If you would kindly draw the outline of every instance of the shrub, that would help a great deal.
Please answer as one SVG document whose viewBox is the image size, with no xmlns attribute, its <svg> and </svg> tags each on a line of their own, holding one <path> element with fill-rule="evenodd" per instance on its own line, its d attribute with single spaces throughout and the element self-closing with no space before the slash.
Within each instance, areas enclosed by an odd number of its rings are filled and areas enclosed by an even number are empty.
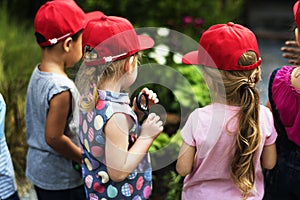
<svg viewBox="0 0 300 200">
<path fill-rule="evenodd" d="M 137 1 L 124 0 L 117 3 L 113 3 L 109 1 L 87 0 L 77 0 L 78 4 L 87 11 L 95 10 L 102 10 L 105 14 L 110 15 L 122 16 L 128 19 L 137 27 L 167 27 L 171 29 L 176 30 L 189 35 L 191 37 L 198 40 L 199 36 L 203 29 L 202 28 L 206 29 L 210 26 L 216 23 L 225 23 L 232 20 L 237 23 L 241 23 L 241 15 L 243 12 L 243 6 L 244 0 L 221 0 L 179 1 L 170 0 L 158 1 L 147 0 Z"/>
</svg>

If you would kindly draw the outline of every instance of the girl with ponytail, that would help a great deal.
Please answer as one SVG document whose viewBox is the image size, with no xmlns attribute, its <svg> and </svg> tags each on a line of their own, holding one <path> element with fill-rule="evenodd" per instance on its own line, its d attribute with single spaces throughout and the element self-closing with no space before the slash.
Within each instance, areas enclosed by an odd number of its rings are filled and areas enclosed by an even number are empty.
<svg viewBox="0 0 300 200">
<path fill-rule="evenodd" d="M 183 58 L 184 64 L 200 64 L 202 72 L 211 93 L 212 103 L 202 108 L 198 108 L 191 113 L 181 132 L 183 140 L 176 167 L 179 174 L 185 176 L 182 194 L 182 199 L 263 199 L 264 185 L 262 168 L 272 169 L 276 162 L 276 151 L 275 142 L 277 135 L 270 110 L 260 104 L 259 92 L 255 85 L 261 80 L 261 60 L 255 35 L 246 27 L 230 22 L 226 24 L 218 24 L 211 27 L 202 34 L 198 51 L 187 53 Z"/>
</svg>

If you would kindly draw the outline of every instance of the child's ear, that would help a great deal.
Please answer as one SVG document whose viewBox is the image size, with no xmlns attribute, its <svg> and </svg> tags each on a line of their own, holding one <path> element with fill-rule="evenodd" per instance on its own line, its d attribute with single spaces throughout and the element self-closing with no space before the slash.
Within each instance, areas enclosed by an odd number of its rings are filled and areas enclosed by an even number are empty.
<svg viewBox="0 0 300 200">
<path fill-rule="evenodd" d="M 126 72 L 130 72 L 131 71 L 134 66 L 135 68 L 134 61 L 134 56 L 130 56 L 129 59 L 128 57 L 125 63 L 124 70 Z"/>
<path fill-rule="evenodd" d="M 64 40 L 63 45 L 63 47 L 64 51 L 69 52 L 70 50 L 72 39 L 73 38 L 69 37 L 68 38 Z"/>
</svg>

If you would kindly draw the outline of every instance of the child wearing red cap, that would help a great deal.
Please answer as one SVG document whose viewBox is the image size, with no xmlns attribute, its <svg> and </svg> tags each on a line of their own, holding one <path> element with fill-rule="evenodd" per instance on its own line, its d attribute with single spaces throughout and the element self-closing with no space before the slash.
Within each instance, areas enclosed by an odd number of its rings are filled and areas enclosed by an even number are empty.
<svg viewBox="0 0 300 200">
<path fill-rule="evenodd" d="M 300 66 L 282 66 L 282 67 L 275 69 L 271 74 L 269 82 L 269 100 L 268 105 L 271 109 L 273 114 L 276 128 L 278 132 L 278 138 L 276 142 L 278 157 L 275 169 L 266 172 L 266 192 L 264 198 L 266 200 L 270 200 L 285 199 L 289 200 L 296 199 L 300 199 L 300 193 L 299 189 L 300 179 L 300 132 L 299 134 L 300 126 L 300 114 L 299 110 L 300 102 Z M 293 8 L 294 17 L 296 25 L 295 34 L 295 39 L 298 45 L 300 44 L 300 33 L 299 29 L 300 25 L 300 4 L 298 0 L 294 5 Z"/>
<path fill-rule="evenodd" d="M 260 105 L 259 94 L 256 85 L 261 77 L 261 60 L 255 35 L 246 27 L 230 22 L 229 23 L 213 25 L 203 33 L 200 39 L 198 51 L 194 51 L 184 55 L 183 62 L 187 64 L 198 64 L 203 66 L 201 70 L 211 93 L 212 103 L 202 108 L 198 108 L 191 113 L 181 132 L 183 140 L 176 167 L 179 174 L 185 176 L 181 199 L 258 199 L 262 199 L 264 192 L 264 185 L 262 168 L 272 169 L 276 162 L 276 151 L 275 142 L 277 135 L 270 110 L 264 106 Z"/>
<path fill-rule="evenodd" d="M 138 35 L 129 21 L 121 17 L 107 16 L 102 16 L 101 19 L 94 20 L 89 22 L 83 34 L 83 44 L 85 51 L 83 64 L 80 68 L 76 78 L 76 83 L 82 96 L 80 122 L 80 139 L 83 151 L 83 179 L 87 195 L 87 199 L 134 199 L 136 200 L 149 199 L 152 188 L 152 170 L 150 161 L 148 151 L 153 141 L 163 129 L 163 123 L 157 115 L 153 113 L 149 114 L 146 120 L 140 125 L 137 119 L 143 115 L 135 106 L 131 109 L 130 104 L 129 94 L 124 91 L 132 85 L 136 79 L 137 75 L 138 52 L 142 50 L 150 48 L 154 45 L 154 41 L 148 36 Z M 151 90 L 145 88 L 141 91 L 145 93 L 149 101 L 149 107 L 159 101 L 156 94 Z"/>
<path fill-rule="evenodd" d="M 82 57 L 82 32 L 85 27 L 89 17 L 95 17 L 94 13 L 87 15 L 83 11 L 73 0 L 67 1 L 50 1 L 41 6 L 35 17 L 34 25 L 36 38 L 39 45 L 42 51 L 42 57 L 41 62 L 35 68 L 31 76 L 27 91 L 26 104 L 26 131 L 28 147 L 27 158 L 26 174 L 28 178 L 34 185 L 39 200 L 81 200 L 85 198 L 85 194 L 81 174 L 73 168 L 73 163 L 81 163 L 81 151 L 79 141 L 78 123 L 79 113 L 78 105 L 79 93 L 73 81 L 69 79 L 64 69 L 74 66 Z"/>
</svg>

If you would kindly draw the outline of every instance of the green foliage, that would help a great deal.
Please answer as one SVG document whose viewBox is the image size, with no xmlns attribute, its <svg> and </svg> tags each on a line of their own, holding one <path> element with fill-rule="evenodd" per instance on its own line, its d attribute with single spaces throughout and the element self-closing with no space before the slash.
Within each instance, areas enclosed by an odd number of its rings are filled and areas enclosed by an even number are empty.
<svg viewBox="0 0 300 200">
<path fill-rule="evenodd" d="M 179 175 L 174 171 L 170 171 L 169 173 L 164 176 L 164 179 L 168 188 L 168 191 L 165 200 L 181 200 L 181 195 L 183 184 L 183 177 Z"/>
<path fill-rule="evenodd" d="M 0 26 L 2 30 L 0 33 L 0 91 L 3 95 L 7 106 L 5 130 L 6 138 L 9 147 L 16 173 L 16 176 L 19 183 L 23 181 L 25 176 L 26 152 L 27 147 L 25 135 L 25 101 L 26 91 L 30 75 L 34 67 L 37 63 L 39 59 L 39 48 L 36 44 L 32 29 L 25 28 L 26 23 L 16 23 L 11 17 L 10 19 L 4 7 L 0 7 Z"/>
<path fill-rule="evenodd" d="M 181 136 L 180 135 L 179 130 L 178 132 L 174 134 L 171 136 L 170 137 L 168 133 L 160 133 L 160 134 L 155 140 L 149 150 L 150 153 L 153 153 L 170 145 L 173 145 L 176 152 L 179 152 L 179 148 L 181 144 L 182 140 Z"/>
<path fill-rule="evenodd" d="M 191 99 L 189 95 L 191 93 L 193 93 L 196 97 L 200 107 L 202 107 L 210 103 L 210 98 L 209 91 L 205 82 L 203 78 L 202 74 L 197 67 L 192 65 L 184 66 L 180 65 L 176 67 L 176 68 L 181 74 L 188 79 L 191 86 L 192 91 L 189 91 L 190 88 L 183 87 L 180 85 L 177 86 L 177 90 L 174 91 L 174 92 L 178 98 L 182 99 L 181 103 L 185 106 L 191 105 Z"/>
<path fill-rule="evenodd" d="M 6 10 L 6 13 L 10 16 L 14 18 L 14 20 L 17 20 L 21 25 L 24 21 L 24 20 L 28 21 L 33 19 L 35 15 L 36 12 L 41 5 L 47 1 L 48 0 L 28 0 L 24 1 L 16 0 L 1 0 L 0 3 L 0 7 Z"/>
<path fill-rule="evenodd" d="M 164 28 L 147 28 L 143 29 L 137 29 L 137 32 L 146 33 L 150 35 L 155 41 L 155 47 L 143 52 L 141 63 L 142 68 L 139 73 L 139 75 L 135 84 L 147 83 L 150 82 L 150 84 L 143 85 L 150 88 L 157 93 L 161 103 L 168 113 L 176 113 L 183 117 L 187 117 L 188 111 L 186 110 L 192 110 L 200 106 L 203 106 L 210 102 L 210 96 L 204 80 L 198 66 L 186 65 L 181 64 L 182 55 L 187 52 L 198 48 L 198 41 L 196 41 L 187 35 L 176 31 Z M 182 110 L 186 111 L 185 113 L 181 113 Z"/>
<path fill-rule="evenodd" d="M 176 131 L 178 132 L 170 136 L 166 133 L 161 133 L 156 139 L 149 150 L 150 154 L 152 158 L 152 167 L 155 169 L 162 167 L 166 167 L 165 166 L 161 166 L 160 167 L 161 163 L 165 162 L 165 164 L 169 164 L 177 160 L 177 158 L 182 140 L 179 131 Z"/>
<path fill-rule="evenodd" d="M 225 23 L 229 21 L 233 21 L 237 23 L 241 23 L 241 19 L 240 17 L 243 12 L 243 6 L 244 0 L 192 0 L 188 1 L 182 0 L 173 1 L 175 0 L 153 1 L 149 0 L 137 1 L 128 0 L 118 1 L 118 3 L 113 3 L 109 1 L 87 0 L 77 0 L 78 4 L 87 11 L 96 10 L 100 10 L 108 15 L 113 15 L 125 17 L 131 21 L 136 27 L 160 27 L 162 26 L 188 34 L 195 39 L 199 39 L 199 35 L 202 31 L 202 28 L 206 29 L 210 26 L 216 23 Z"/>
<path fill-rule="evenodd" d="M 159 160 L 159 162 L 162 162 L 162 159 L 167 158 L 171 159 L 173 162 L 168 166 L 157 173 L 154 173 L 153 177 L 154 181 L 161 186 L 162 185 L 166 186 L 165 191 L 164 198 L 166 200 L 180 200 L 181 194 L 182 184 L 183 178 L 174 171 L 173 165 L 175 165 L 178 154 L 182 140 L 180 133 L 180 131 L 176 131 L 178 132 L 170 136 L 166 133 L 161 133 L 156 139 L 153 143 L 150 149 L 150 154 L 159 152 L 161 154 L 155 157 L 154 161 Z M 163 172 L 164 176 L 159 176 L 160 172 Z M 153 193 L 155 199 L 157 194 Z M 155 162 L 151 164 L 155 167 Z"/>
</svg>

